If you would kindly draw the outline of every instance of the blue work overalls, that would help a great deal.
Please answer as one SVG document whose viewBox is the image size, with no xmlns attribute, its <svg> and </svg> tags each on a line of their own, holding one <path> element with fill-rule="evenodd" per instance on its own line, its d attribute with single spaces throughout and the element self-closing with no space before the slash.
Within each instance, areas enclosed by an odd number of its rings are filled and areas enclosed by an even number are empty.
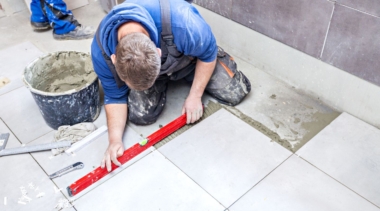
<svg viewBox="0 0 380 211">
<path fill-rule="evenodd" d="M 68 33 L 76 28 L 79 24 L 77 20 L 74 17 L 71 11 L 67 10 L 66 3 L 62 0 L 32 0 L 30 6 L 32 14 L 31 17 L 31 22 L 44 23 L 48 22 L 53 29 L 55 33 L 59 35 Z"/>
</svg>

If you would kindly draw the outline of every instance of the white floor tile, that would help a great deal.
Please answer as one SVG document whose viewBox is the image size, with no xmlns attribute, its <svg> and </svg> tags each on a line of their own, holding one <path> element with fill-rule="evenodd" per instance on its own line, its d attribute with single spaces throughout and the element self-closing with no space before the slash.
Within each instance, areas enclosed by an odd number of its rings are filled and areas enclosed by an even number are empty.
<svg viewBox="0 0 380 211">
<path fill-rule="evenodd" d="M 37 105 L 32 96 L 31 92 L 25 87 L 22 87 L 7 93 L 0 96 L 0 116 L 8 126 L 14 133 L 17 138 L 23 143 L 27 143 L 47 133 L 52 130 L 45 122 L 41 114 Z"/>
<path fill-rule="evenodd" d="M 8 78 L 10 82 L 6 85 L 0 89 L 0 95 L 6 93 L 22 86 L 25 84 L 22 81 L 22 77 L 25 67 L 34 60 L 43 54 L 39 49 L 29 42 L 24 42 L 14 46 L 4 49 L 0 51 L 0 78 L 4 77 Z"/>
<path fill-rule="evenodd" d="M 54 184 L 40 167 L 30 154 L 21 154 L 17 155 L 0 157 L 0 210 L 9 211 L 7 210 L 18 211 L 24 210 L 29 211 L 53 210 L 59 200 L 60 199 L 65 198 L 61 192 L 55 193 L 54 190 L 55 185 Z M 11 133 L 6 148 L 19 147 L 22 145 L 20 143 L 0 119 L 0 133 Z M 27 196 L 33 200 L 25 204 L 19 204 L 18 202 L 22 195 L 20 188 L 22 185 L 27 192 Z M 33 183 L 39 190 L 32 189 L 28 187 L 29 183 Z M 41 192 L 45 192 L 45 196 L 41 198 L 36 198 L 36 195 Z M 4 196 L 6 199 L 6 205 L 4 205 Z"/>
<path fill-rule="evenodd" d="M 104 125 L 107 126 L 106 114 L 104 106 L 99 107 L 101 108 L 100 114 L 99 115 L 97 119 L 93 122 L 98 128 Z"/>
<path fill-rule="evenodd" d="M 379 209 L 375 206 L 347 188 L 297 156 L 294 155 L 286 161 L 256 186 L 245 195 L 231 207 L 228 209 L 231 211 L 254 211 L 258 210 L 273 211 L 325 211 L 356 211 L 360 210 L 373 211 L 379 211 Z"/>
<path fill-rule="evenodd" d="M 49 174 L 53 173 L 77 162 L 84 162 L 84 168 L 79 170 L 74 171 L 60 177 L 53 179 L 53 180 L 58 187 L 61 188 L 65 195 L 69 198 L 66 188 L 76 181 L 84 176 L 99 166 L 105 152 L 108 146 L 108 133 L 106 133 L 78 151 L 72 156 L 65 154 L 63 154 L 53 157 L 50 151 L 32 153 L 33 156 L 42 168 Z M 148 149 L 131 160 L 85 190 L 73 197 L 69 197 L 72 201 L 82 196 L 96 187 L 106 181 L 144 156 L 152 151 Z M 137 133 L 131 128 L 127 127 L 123 138 L 125 150 L 141 140 Z M 31 144 L 38 144 L 47 143 L 52 142 L 55 131 L 53 131 L 32 142 Z"/>
<path fill-rule="evenodd" d="M 380 146 L 380 130 L 344 112 L 335 120 L 296 153 L 303 158 L 345 185 L 375 204 L 380 207 Z"/>
<path fill-rule="evenodd" d="M 77 210 L 86 210 L 90 206 L 92 211 L 101 210 L 148 210 L 183 211 L 190 210 L 188 211 L 200 210 L 205 211 L 210 210 L 223 211 L 225 208 L 203 190 L 182 172 L 177 168 L 161 154 L 157 150 L 136 163 L 101 185 L 97 188 L 74 202 L 74 205 Z"/>
<path fill-rule="evenodd" d="M 270 139 L 225 110 L 221 109 L 159 149 L 164 155 L 225 206 L 229 206 L 282 162 L 292 153 L 276 143 L 270 141 Z"/>
</svg>

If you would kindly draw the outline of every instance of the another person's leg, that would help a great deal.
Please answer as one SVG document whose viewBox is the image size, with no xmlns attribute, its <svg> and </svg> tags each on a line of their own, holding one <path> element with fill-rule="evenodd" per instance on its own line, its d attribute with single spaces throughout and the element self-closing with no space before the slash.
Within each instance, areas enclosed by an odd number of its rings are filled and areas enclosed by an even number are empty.
<svg viewBox="0 0 380 211">
<path fill-rule="evenodd" d="M 163 109 L 166 103 L 166 93 L 168 84 L 168 80 L 157 80 L 153 86 L 150 89 L 143 91 L 130 90 L 128 98 L 128 120 L 137 125 L 148 125 L 153 123 L 157 120 Z"/>
<path fill-rule="evenodd" d="M 51 28 L 49 21 L 42 8 L 41 4 L 41 0 L 32 0 L 30 7 L 32 13 L 31 18 L 31 23 L 32 27 L 36 30 L 43 30 Z"/>
<path fill-rule="evenodd" d="M 62 0 L 32 0 L 31 6 L 32 14 L 31 18 L 32 26 L 36 29 L 40 28 L 36 28 L 34 23 L 39 23 L 43 21 L 48 20 L 49 24 L 54 28 L 53 35 L 54 39 L 62 40 L 69 39 L 73 40 L 80 39 L 87 39 L 93 37 L 95 31 L 92 27 L 86 26 L 82 26 L 74 17 L 71 11 L 67 10 L 65 2 Z"/>
</svg>

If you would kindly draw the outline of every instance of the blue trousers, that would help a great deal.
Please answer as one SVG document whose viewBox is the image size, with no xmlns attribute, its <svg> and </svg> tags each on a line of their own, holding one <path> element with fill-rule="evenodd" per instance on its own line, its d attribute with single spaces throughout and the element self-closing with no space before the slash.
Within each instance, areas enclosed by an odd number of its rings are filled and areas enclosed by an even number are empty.
<svg viewBox="0 0 380 211">
<path fill-rule="evenodd" d="M 31 21 L 41 23 L 48 22 L 54 28 L 54 33 L 59 34 L 65 34 L 75 29 L 79 25 L 78 21 L 74 17 L 71 11 L 66 9 L 66 3 L 62 0 L 32 0 L 31 5 L 31 11 L 32 13 L 31 17 Z"/>
</svg>

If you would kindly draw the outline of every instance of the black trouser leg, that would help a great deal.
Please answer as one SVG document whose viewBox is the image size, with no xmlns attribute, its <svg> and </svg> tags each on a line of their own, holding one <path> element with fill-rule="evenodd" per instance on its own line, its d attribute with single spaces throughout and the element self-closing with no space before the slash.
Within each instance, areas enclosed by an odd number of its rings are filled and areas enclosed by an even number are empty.
<svg viewBox="0 0 380 211">
<path fill-rule="evenodd" d="M 208 93 L 213 97 L 219 102 L 227 105 L 234 106 L 240 103 L 251 90 L 251 86 L 250 82 L 246 76 L 241 72 L 237 70 L 236 64 L 233 59 L 229 59 L 219 60 L 218 58 L 214 71 L 208 84 L 205 90 Z M 194 72 L 186 77 L 185 76 L 185 80 L 190 82 L 194 80 Z"/>
<path fill-rule="evenodd" d="M 150 89 L 143 91 L 139 91 L 131 90 L 129 94 L 128 101 L 128 120 L 137 125 L 146 125 L 153 124 L 158 118 L 162 111 L 164 107 L 166 102 L 166 98 L 167 84 L 168 80 L 158 80 Z"/>
</svg>

